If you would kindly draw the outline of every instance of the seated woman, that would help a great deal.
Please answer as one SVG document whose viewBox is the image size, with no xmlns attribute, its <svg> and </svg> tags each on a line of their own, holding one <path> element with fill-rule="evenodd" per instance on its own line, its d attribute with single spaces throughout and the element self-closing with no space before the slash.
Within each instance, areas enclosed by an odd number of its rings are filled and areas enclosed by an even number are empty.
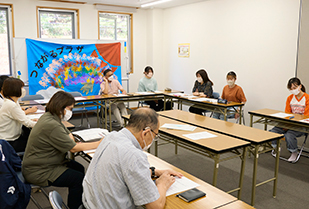
<svg viewBox="0 0 309 209">
<path fill-rule="evenodd" d="M 84 176 L 84 167 L 75 161 L 66 159 L 67 152 L 69 151 L 73 153 L 97 148 L 102 139 L 98 142 L 80 143 L 75 143 L 73 136 L 66 127 L 62 124 L 61 120 L 69 120 L 72 115 L 72 109 L 75 103 L 74 97 L 70 94 L 63 91 L 60 91 L 53 95 L 46 107 L 46 112 L 38 121 L 36 125 L 31 132 L 25 152 L 22 168 L 23 175 L 28 182 L 40 186 L 48 186 L 69 187 L 68 202 L 69 209 L 77 209 L 82 203 L 82 183 Z"/>
<path fill-rule="evenodd" d="M 224 99 L 225 99 L 229 102 L 245 103 L 247 101 L 244 93 L 241 87 L 236 84 L 235 85 L 236 78 L 237 80 L 236 73 L 232 71 L 230 71 L 227 75 L 226 77 L 227 81 L 227 85 L 223 89 L 221 98 Z M 240 115 L 234 111 L 236 110 L 232 107 L 227 109 L 230 112 L 235 112 L 234 114 L 231 114 L 227 117 L 229 118 L 233 118 L 237 119 L 239 116 Z M 224 120 L 224 114 L 223 114 L 216 112 L 213 114 L 213 118 Z"/>
<path fill-rule="evenodd" d="M 198 70 L 196 73 L 197 80 L 196 80 L 192 91 L 194 96 L 205 97 L 210 98 L 214 97 L 212 96 L 213 92 L 213 88 L 212 90 L 213 83 L 208 77 L 207 72 L 203 69 Z M 202 113 L 206 110 L 198 108 L 194 105 L 189 108 L 189 110 L 190 112 L 202 115 L 203 115 Z"/>
<path fill-rule="evenodd" d="M 148 66 L 147 66 L 144 71 L 144 77 L 140 79 L 138 87 L 138 92 L 153 92 L 158 90 L 157 83 L 156 79 L 152 77 L 154 72 L 152 67 Z M 160 111 L 163 110 L 164 106 L 164 103 L 162 99 L 157 100 L 146 101 L 144 102 L 150 106 L 150 107 L 156 111 Z M 171 108 L 171 103 L 169 102 L 167 102 L 166 106 L 166 110 L 170 110 Z"/>
<path fill-rule="evenodd" d="M 287 87 L 290 91 L 291 95 L 287 97 L 285 111 L 287 113 L 300 114 L 304 115 L 309 116 L 309 95 L 305 93 L 305 88 L 301 83 L 301 82 L 298 78 L 294 77 L 295 78 L 291 78 L 288 82 Z M 298 131 L 290 130 L 277 127 L 273 127 L 270 131 L 275 133 L 284 134 L 285 139 L 287 148 L 291 153 L 291 155 L 288 160 L 290 162 L 295 162 L 298 153 L 297 140 L 296 138 L 301 136 L 305 133 Z M 276 141 L 272 141 L 272 145 L 274 148 L 277 146 Z M 271 153 L 275 156 L 274 152 Z"/>
<path fill-rule="evenodd" d="M 20 79 L 14 78 L 7 78 L 3 84 L 2 90 L 4 98 L 3 104 L 0 110 L 0 138 L 8 141 L 15 150 L 17 152 L 23 152 L 26 146 L 30 132 L 30 128 L 34 127 L 36 122 L 27 118 L 25 112 L 21 108 L 18 102 L 18 100 L 22 95 L 24 91 L 23 89 L 24 83 Z"/>
<path fill-rule="evenodd" d="M 0 108 L 2 107 L 4 100 L 4 98 L 2 89 L 4 81 L 8 78 L 9 78 L 9 76 L 3 75 L 1 75 L 0 78 Z M 37 107 L 35 106 L 30 107 L 26 108 L 22 107 L 22 110 L 26 111 L 25 112 L 25 114 L 29 114 L 33 113 L 37 111 Z M 26 95 L 26 93 L 25 89 L 23 89 L 21 98 L 22 97 Z"/>
</svg>

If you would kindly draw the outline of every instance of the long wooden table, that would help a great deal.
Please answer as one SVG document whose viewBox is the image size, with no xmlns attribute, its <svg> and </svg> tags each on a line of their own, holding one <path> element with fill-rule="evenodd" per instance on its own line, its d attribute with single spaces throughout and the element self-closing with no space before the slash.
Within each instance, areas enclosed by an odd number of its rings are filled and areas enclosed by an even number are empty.
<svg viewBox="0 0 309 209">
<path fill-rule="evenodd" d="M 235 114 L 235 112 L 239 114 L 239 124 L 241 124 L 242 118 L 243 117 L 242 113 L 242 109 L 244 105 L 243 103 L 229 102 L 226 104 L 219 103 L 215 103 L 204 101 L 197 101 L 193 99 L 190 99 L 188 96 L 184 97 L 174 93 L 164 94 L 164 109 L 165 111 L 166 101 L 169 100 L 176 100 L 178 103 L 178 109 L 182 110 L 182 106 L 183 104 L 190 105 L 194 105 L 199 108 L 211 111 L 220 113 L 224 115 L 224 120 L 226 121 L 228 115 Z M 227 109 L 232 108 L 233 108 L 234 112 L 231 112 Z M 193 97 L 196 98 L 200 98 L 198 97 Z"/>
<path fill-rule="evenodd" d="M 232 208 L 237 208 L 238 205 L 240 209 L 252 209 L 252 207 L 247 204 L 243 202 L 238 200 L 233 196 L 205 182 L 182 170 L 158 158 L 151 154 L 147 154 L 150 165 L 155 167 L 159 169 L 170 169 L 182 173 L 186 177 L 191 180 L 200 185 L 197 188 L 205 193 L 206 193 L 206 197 L 200 198 L 192 202 L 188 203 L 182 200 L 174 195 L 167 196 L 165 208 L 168 209 L 198 209 L 203 208 L 207 209 L 220 208 L 222 207 L 227 209 L 230 204 Z M 90 152 L 85 155 L 88 155 L 90 160 L 93 156 L 95 152 Z"/>
<path fill-rule="evenodd" d="M 175 155 L 177 152 L 178 146 L 182 147 L 203 155 L 210 158 L 214 160 L 213 185 L 216 186 L 217 182 L 218 169 L 221 162 L 240 157 L 241 161 L 241 166 L 239 182 L 239 187 L 227 192 L 229 193 L 237 191 L 239 200 L 241 196 L 243 180 L 247 148 L 251 143 L 242 140 L 231 137 L 218 133 L 211 131 L 206 131 L 212 134 L 216 135 L 216 137 L 208 138 L 206 139 L 194 140 L 182 135 L 185 134 L 190 134 L 194 133 L 205 132 L 205 129 L 197 127 L 194 131 L 189 131 L 173 130 L 160 127 L 159 130 L 160 135 L 160 139 L 164 140 L 175 145 Z M 161 125 L 167 123 L 178 124 L 183 125 L 184 123 L 177 121 L 161 116 L 159 116 L 159 121 Z M 155 155 L 158 156 L 158 143 L 156 140 L 155 145 Z M 232 154 L 224 158 L 220 156 L 225 153 L 230 153 Z M 125 116 L 122 117 L 127 121 L 129 120 L 129 115 Z M 242 149 L 242 152 L 241 152 L 237 149 Z"/>
<path fill-rule="evenodd" d="M 280 139 L 282 139 L 283 135 L 265 131 L 233 123 L 215 119 L 191 113 L 179 110 L 171 110 L 167 111 L 157 112 L 162 116 L 172 119 L 210 130 L 226 135 L 247 141 L 251 143 L 251 149 L 248 150 L 253 153 L 254 159 L 253 173 L 252 184 L 252 189 L 251 204 L 254 205 L 255 201 L 255 195 L 256 187 L 274 180 L 273 195 L 276 198 L 276 191 L 278 180 L 279 159 L 279 155 L 276 156 L 276 160 L 274 172 L 274 177 L 258 184 L 256 184 L 257 172 L 258 158 L 260 154 L 267 152 L 274 148 L 270 145 L 271 141 L 276 140 L 278 145 L 276 149 L 278 151 L 280 144 Z M 262 150 L 258 149 L 262 146 L 264 146 Z"/>
</svg>

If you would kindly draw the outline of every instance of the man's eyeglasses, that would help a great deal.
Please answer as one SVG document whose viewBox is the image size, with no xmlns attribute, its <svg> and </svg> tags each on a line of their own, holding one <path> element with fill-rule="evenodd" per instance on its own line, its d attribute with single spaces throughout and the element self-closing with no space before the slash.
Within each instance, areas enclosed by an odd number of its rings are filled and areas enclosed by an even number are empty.
<svg viewBox="0 0 309 209">
<path fill-rule="evenodd" d="M 152 129 L 150 129 L 152 133 L 153 132 L 155 134 L 154 141 L 156 141 L 160 138 L 160 134 L 159 133 L 155 133 Z"/>
</svg>

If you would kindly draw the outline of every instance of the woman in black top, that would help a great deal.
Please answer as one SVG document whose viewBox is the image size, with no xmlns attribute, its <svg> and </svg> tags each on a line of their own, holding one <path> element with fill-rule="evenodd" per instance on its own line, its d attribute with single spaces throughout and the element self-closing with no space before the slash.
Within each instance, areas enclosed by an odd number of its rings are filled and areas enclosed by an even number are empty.
<svg viewBox="0 0 309 209">
<path fill-rule="evenodd" d="M 209 79 L 207 73 L 204 69 L 200 69 L 200 70 L 196 72 L 196 74 L 197 80 L 196 80 L 192 91 L 194 96 L 204 97 L 208 98 L 212 98 L 213 91 L 212 86 L 213 86 L 213 82 Z M 205 110 L 195 107 L 195 105 L 194 105 L 189 108 L 189 110 L 190 112 L 202 115 L 204 114 L 202 114 Z"/>
</svg>

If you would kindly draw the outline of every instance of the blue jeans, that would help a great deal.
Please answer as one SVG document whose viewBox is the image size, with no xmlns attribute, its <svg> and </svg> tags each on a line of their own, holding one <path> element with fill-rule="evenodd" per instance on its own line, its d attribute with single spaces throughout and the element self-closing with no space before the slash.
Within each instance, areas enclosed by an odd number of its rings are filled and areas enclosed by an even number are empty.
<svg viewBox="0 0 309 209">
<path fill-rule="evenodd" d="M 212 117 L 217 119 L 224 120 L 224 114 L 218 112 L 214 112 Z M 232 112 L 236 113 L 235 109 L 233 107 L 229 107 L 228 109 L 227 107 L 227 111 L 230 113 Z M 226 118 L 235 118 L 235 114 L 230 114 L 226 116 L 228 117 Z M 217 110 L 219 109 L 214 109 Z"/>
<path fill-rule="evenodd" d="M 285 140 L 286 140 L 286 144 L 288 151 L 292 152 L 296 152 L 298 149 L 297 144 L 297 140 L 296 138 L 301 136 L 305 134 L 305 133 L 297 131 L 283 129 L 278 127 L 275 127 L 268 131 L 280 134 L 284 134 Z M 272 140 L 272 146 L 275 148 L 277 145 L 277 143 L 275 139 L 273 142 Z"/>
</svg>

